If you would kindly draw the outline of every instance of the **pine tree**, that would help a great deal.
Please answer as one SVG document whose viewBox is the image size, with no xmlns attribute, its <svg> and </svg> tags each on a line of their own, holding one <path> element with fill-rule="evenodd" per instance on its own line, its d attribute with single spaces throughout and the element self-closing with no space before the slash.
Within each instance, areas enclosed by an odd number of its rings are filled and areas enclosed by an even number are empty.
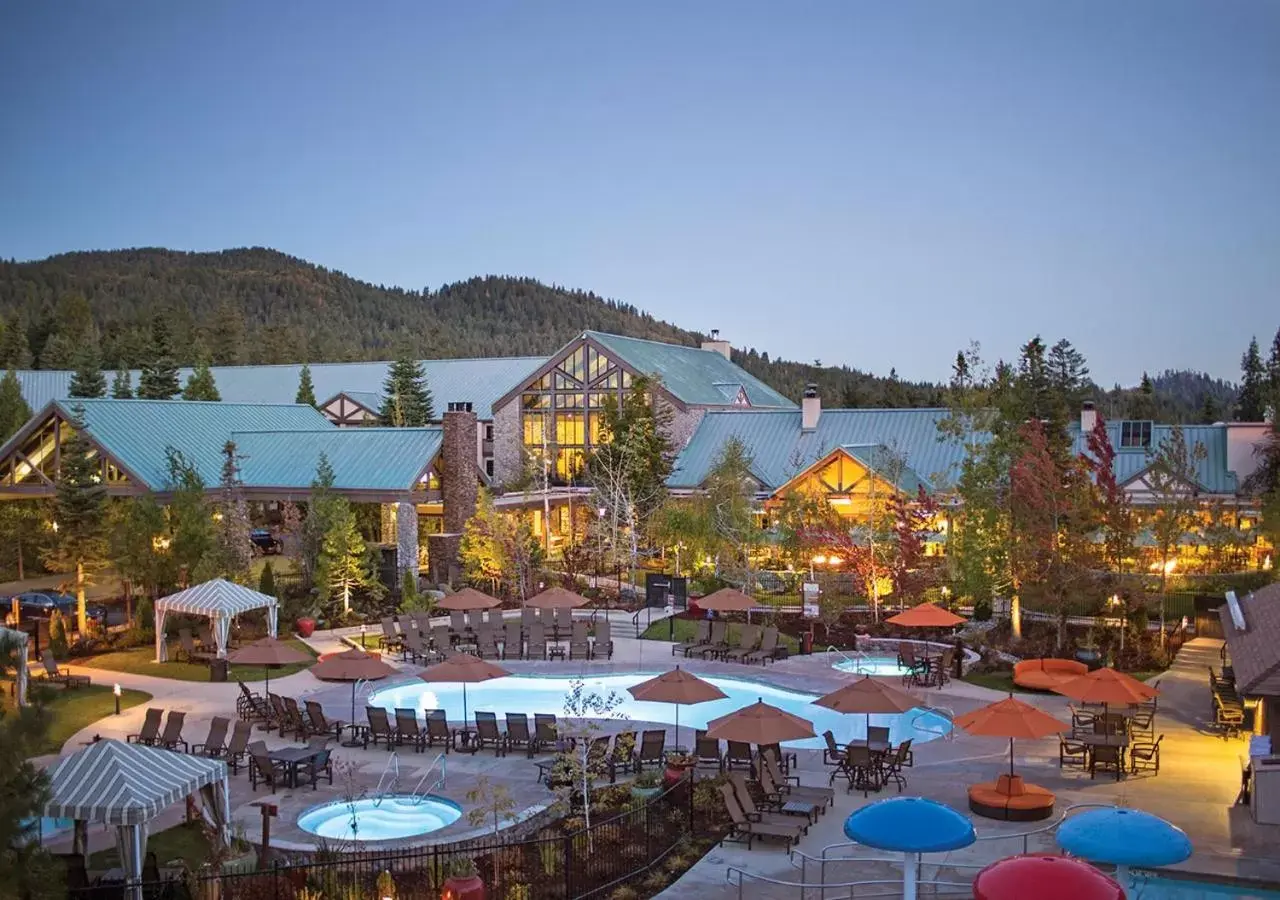
<svg viewBox="0 0 1280 900">
<path fill-rule="evenodd" d="M 1246 422 L 1263 422 L 1267 400 L 1267 372 L 1263 364 L 1256 338 L 1253 338 L 1241 360 L 1242 378 L 1236 411 L 1236 420 Z"/>
<path fill-rule="evenodd" d="M 299 378 L 299 384 L 294 403 L 309 405 L 316 408 L 317 403 L 309 365 L 305 364 L 301 368 Z"/>
<path fill-rule="evenodd" d="M 374 573 L 372 555 L 359 530 L 355 512 L 345 499 L 339 497 L 334 507 L 334 514 L 325 533 L 317 566 L 316 582 L 322 593 L 332 603 L 340 598 L 343 616 L 350 612 L 352 593 L 357 590 L 376 595 L 381 595 L 381 584 Z"/>
<path fill-rule="evenodd" d="M 1267 366 L 1267 371 L 1270 390 L 1269 404 L 1272 413 L 1273 421 L 1280 419 L 1280 329 L 1278 329 L 1273 341 Z"/>
<path fill-rule="evenodd" d="M 20 429 L 32 416 L 32 411 L 22 395 L 21 384 L 14 369 L 10 368 L 0 380 L 0 442 L 5 441 Z"/>
<path fill-rule="evenodd" d="M 259 593 L 269 596 L 277 597 L 273 568 L 271 560 L 265 561 L 261 572 L 257 589 Z"/>
<path fill-rule="evenodd" d="M 72 433 L 63 443 L 53 508 L 53 520 L 57 527 L 55 542 L 45 556 L 45 562 L 52 570 L 65 572 L 74 569 L 76 577 L 77 627 L 82 636 L 88 631 L 85 600 L 86 572 L 102 565 L 107 555 L 106 523 L 107 519 L 107 490 L 100 478 L 100 463 L 94 449 L 84 435 L 84 409 L 78 405 L 73 408 L 69 423 Z"/>
<path fill-rule="evenodd" d="M 31 368 L 33 359 L 29 346 L 25 324 L 19 315 L 15 313 L 5 324 L 3 335 L 0 339 L 0 362 L 8 368 L 19 370 Z"/>
<path fill-rule="evenodd" d="M 87 341 L 76 355 L 76 366 L 70 382 L 68 396 L 74 398 L 100 398 L 105 396 L 107 387 L 105 376 L 102 372 L 100 358 L 96 342 Z"/>
<path fill-rule="evenodd" d="M 39 352 L 39 368 L 49 370 L 64 370 L 74 366 L 80 345 L 75 338 L 59 333 L 55 333 L 49 337 Z"/>
<path fill-rule="evenodd" d="M 221 400 L 213 375 L 207 362 L 201 360 L 192 372 L 182 393 L 182 399 L 190 401 L 204 401 L 217 402 Z"/>
<path fill-rule="evenodd" d="M 219 577 L 247 585 L 250 574 L 253 546 L 250 540 L 251 524 L 240 475 L 239 458 L 234 441 L 227 441 L 224 445 L 219 497 L 214 516 L 214 543 L 194 573 L 197 582 Z"/>
<path fill-rule="evenodd" d="M 426 425 L 434 416 L 432 399 L 421 363 L 407 356 L 403 356 L 390 365 L 383 390 L 384 398 L 380 413 L 383 424 L 398 427 L 418 427 Z"/>
<path fill-rule="evenodd" d="M 116 372 L 112 383 L 111 392 L 112 399 L 132 399 L 134 395 L 131 385 L 131 376 L 128 370 L 122 368 Z"/>
<path fill-rule="evenodd" d="M 163 315 L 157 314 L 153 319 L 151 330 L 151 344 L 148 351 L 148 360 L 142 367 L 137 396 L 140 399 L 165 400 L 172 399 L 181 392 L 178 371 L 175 363 L 169 326 Z"/>
<path fill-rule="evenodd" d="M 1144 371 L 1140 385 L 1130 404 L 1129 415 L 1130 419 L 1147 420 L 1153 420 L 1157 418 L 1158 406 L 1153 382 L 1149 375 Z"/>
</svg>

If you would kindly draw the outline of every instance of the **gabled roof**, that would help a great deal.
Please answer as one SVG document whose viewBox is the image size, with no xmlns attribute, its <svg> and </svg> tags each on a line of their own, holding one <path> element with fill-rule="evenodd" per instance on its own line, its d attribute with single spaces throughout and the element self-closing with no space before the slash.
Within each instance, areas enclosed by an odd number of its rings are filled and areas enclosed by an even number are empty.
<svg viewBox="0 0 1280 900">
<path fill-rule="evenodd" d="M 308 490 L 314 478 L 321 453 L 326 454 L 334 472 L 335 488 L 341 490 L 407 491 L 412 488 L 440 452 L 443 431 L 440 427 L 406 428 L 365 427 L 357 428 L 332 428 L 300 434 L 295 431 L 241 431 L 232 434 L 241 458 L 241 475 L 246 487 Z"/>
<path fill-rule="evenodd" d="M 711 411 L 706 414 L 683 450 L 678 454 L 668 484 L 672 488 L 696 488 L 703 484 L 726 440 L 734 436 L 742 440 L 753 460 L 753 469 L 770 493 L 835 450 L 843 447 L 865 464 L 876 446 L 882 445 L 903 456 L 913 476 L 911 491 L 917 482 L 925 482 L 926 489 L 946 486 L 956 477 L 965 454 L 964 446 L 953 440 L 939 440 L 938 422 L 948 415 L 947 409 L 928 409 L 885 409 L 823 410 L 814 431 L 802 431 L 801 411 Z"/>
<path fill-rule="evenodd" d="M 376 415 L 381 408 L 383 396 L 377 392 L 345 390 L 319 401 L 319 406 L 323 408 L 340 397 L 344 397 Z"/>
<path fill-rule="evenodd" d="M 1237 689 L 1239 693 L 1280 697 L 1280 583 L 1274 583 L 1257 590 L 1238 601 L 1246 626 L 1244 632 L 1237 629 L 1226 604 L 1219 611 L 1225 638 L 1235 673 Z"/>
<path fill-rule="evenodd" d="M 794 409 L 796 404 L 715 351 L 682 345 L 677 345 L 586 330 L 582 336 L 599 344 L 604 350 L 639 373 L 658 376 L 666 390 L 686 405 L 705 406 L 722 406 L 734 403 L 719 386 L 729 384 L 742 386 L 752 407 Z"/>
<path fill-rule="evenodd" d="M 1197 488 L 1204 493 L 1217 494 L 1235 494 L 1239 487 L 1236 473 L 1230 469 L 1228 461 L 1228 431 L 1224 424 L 1210 425 L 1181 425 L 1189 454 L 1199 444 L 1205 447 L 1206 455 L 1203 460 L 1194 461 Z M 1140 477 L 1150 467 L 1146 448 L 1121 448 L 1122 420 L 1106 421 L 1107 434 L 1116 452 L 1114 466 L 1117 482 L 1124 486 Z M 1155 450 L 1172 433 L 1173 425 L 1153 424 L 1151 434 L 1151 451 Z M 1087 455 L 1087 438 L 1081 432 L 1077 423 L 1069 427 L 1073 445 L 1073 453 Z"/>
<path fill-rule="evenodd" d="M 842 444 L 841 449 L 863 465 L 879 478 L 887 479 L 889 474 L 886 461 L 893 452 L 883 442 L 873 444 Z M 933 488 L 931 480 L 917 472 L 908 462 L 903 465 L 901 471 L 896 474 L 894 486 L 900 491 L 909 495 L 916 495 L 922 486 L 926 492 L 931 492 Z"/>
</svg>

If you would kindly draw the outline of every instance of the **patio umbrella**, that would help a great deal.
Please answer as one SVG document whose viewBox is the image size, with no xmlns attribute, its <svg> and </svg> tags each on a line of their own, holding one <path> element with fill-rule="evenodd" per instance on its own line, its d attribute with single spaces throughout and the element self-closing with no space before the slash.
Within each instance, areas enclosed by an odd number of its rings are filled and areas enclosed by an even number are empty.
<svg viewBox="0 0 1280 900">
<path fill-rule="evenodd" d="M 1087 810 L 1063 822 L 1056 832 L 1057 845 L 1069 854 L 1093 861 L 1116 865 L 1116 880 L 1127 890 L 1132 891 L 1131 867 L 1152 868 L 1170 866 L 1186 860 L 1193 852 L 1192 844 L 1185 832 L 1163 819 L 1141 810 L 1113 807 Z"/>
<path fill-rule="evenodd" d="M 358 681 L 379 680 L 399 671 L 385 662 L 378 655 L 370 654 L 358 649 L 353 649 L 326 656 L 310 668 L 310 672 L 318 679 L 338 681 L 350 681 L 352 685 L 352 705 L 351 720 L 354 726 L 356 718 L 356 695 Z M 346 746 L 356 746 L 353 741 Z"/>
<path fill-rule="evenodd" d="M 499 600 L 473 588 L 467 587 L 442 599 L 436 606 L 440 609 L 451 611 L 471 611 L 488 609 L 501 605 Z"/>
<path fill-rule="evenodd" d="M 776 707 L 766 704 L 760 699 L 755 703 L 707 723 L 707 735 L 708 739 L 737 741 L 752 744 L 771 744 L 814 737 L 815 733 L 810 722 Z"/>
<path fill-rule="evenodd" d="M 756 601 L 738 590 L 731 588 L 723 588 L 698 600 L 697 604 L 701 609 L 714 611 L 718 613 L 745 612 L 749 623 L 751 610 L 757 605 Z"/>
<path fill-rule="evenodd" d="M 576 593 L 560 587 L 552 587 L 543 591 L 528 601 L 526 605 L 530 607 L 542 609 L 572 609 L 580 607 L 590 602 L 588 599 Z"/>
<path fill-rule="evenodd" d="M 896 714 L 908 712 L 922 704 L 917 698 L 883 681 L 868 676 L 864 676 L 814 701 L 815 705 L 846 714 L 865 714 L 868 739 L 871 714 Z"/>
<path fill-rule="evenodd" d="M 1157 695 L 1158 689 L 1110 667 L 1105 667 L 1087 674 L 1068 679 L 1054 686 L 1054 691 L 1082 703 L 1102 704 L 1106 716 L 1110 705 L 1126 706 L 1141 703 Z"/>
<path fill-rule="evenodd" d="M 275 638 L 266 637 L 238 649 L 228 655 L 228 662 L 233 665 L 252 665 L 265 667 L 265 692 L 269 693 L 270 670 L 279 666 L 307 662 L 313 659 L 311 655 Z"/>
<path fill-rule="evenodd" d="M 671 703 L 675 705 L 676 713 L 676 743 L 679 744 L 679 707 L 725 698 L 727 695 L 716 686 L 681 669 L 677 665 L 675 669 L 629 688 L 628 692 L 637 700 L 642 701 Z"/>
<path fill-rule="evenodd" d="M 464 653 L 458 653 L 443 662 L 431 666 L 420 673 L 418 677 L 425 682 L 442 683 L 461 683 L 463 687 L 463 702 L 464 706 L 463 725 L 465 729 L 468 717 L 466 687 L 467 683 L 478 683 L 506 676 L 510 674 L 507 670 L 472 655 Z"/>
<path fill-rule="evenodd" d="M 935 604 L 926 602 L 899 613 L 885 620 L 887 624 L 892 624 L 907 627 L 932 628 L 948 628 L 957 626 L 965 623 L 966 619 L 940 607 Z"/>
<path fill-rule="evenodd" d="M 1013 752 L 1015 739 L 1039 739 L 1068 730 L 1065 725 L 1046 713 L 1031 705 L 1016 699 L 1011 694 L 1008 698 L 954 718 L 953 723 L 974 735 L 1009 738 L 1010 776 L 1014 774 L 1014 761 Z"/>
<path fill-rule="evenodd" d="M 977 900 L 1017 900 L 1033 896 L 1043 900 L 1125 900 L 1126 893 L 1117 882 L 1081 860 L 1049 854 L 1032 854 L 1005 858 L 989 865 L 978 873 L 973 882 L 973 897 Z"/>
</svg>

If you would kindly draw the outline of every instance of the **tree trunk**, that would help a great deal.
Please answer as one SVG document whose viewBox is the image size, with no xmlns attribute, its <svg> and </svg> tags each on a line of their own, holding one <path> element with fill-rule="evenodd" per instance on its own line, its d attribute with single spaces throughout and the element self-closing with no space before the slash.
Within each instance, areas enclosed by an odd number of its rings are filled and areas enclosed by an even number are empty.
<svg viewBox="0 0 1280 900">
<path fill-rule="evenodd" d="M 1014 638 L 1022 639 L 1020 599 L 1015 592 L 1010 599 L 1010 615 L 1011 633 Z"/>
<path fill-rule="evenodd" d="M 83 562 L 77 560 L 76 569 L 77 624 L 78 631 L 82 639 L 87 633 L 87 611 L 85 589 L 85 580 Z"/>
<path fill-rule="evenodd" d="M 15 541 L 17 558 L 16 557 L 18 580 L 21 581 L 25 580 L 25 576 L 24 557 L 22 539 Z"/>
</svg>

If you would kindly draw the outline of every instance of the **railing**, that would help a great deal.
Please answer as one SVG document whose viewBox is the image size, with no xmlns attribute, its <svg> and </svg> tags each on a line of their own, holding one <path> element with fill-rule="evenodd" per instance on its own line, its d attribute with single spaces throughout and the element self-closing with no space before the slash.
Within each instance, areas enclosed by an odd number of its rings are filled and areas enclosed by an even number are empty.
<svg viewBox="0 0 1280 900">
<path fill-rule="evenodd" d="M 949 707 L 935 706 L 924 706 L 918 708 L 922 711 L 912 717 L 911 724 L 913 729 L 936 736 L 948 741 L 953 741 L 956 736 L 954 725 L 955 712 Z M 932 722 L 930 716 L 942 716 L 951 727 L 944 729 L 936 727 L 930 727 Z M 924 725 L 919 724 L 923 719 Z"/>
<path fill-rule="evenodd" d="M 428 767 L 416 784 L 412 792 L 412 805 L 420 805 L 436 788 L 445 787 L 447 771 L 447 754 L 441 753 Z M 435 770 L 439 767 L 439 777 L 427 787 L 424 792 L 423 786 Z"/>
<path fill-rule="evenodd" d="M 393 750 L 391 755 L 384 767 L 374 790 L 374 795 L 373 803 L 375 807 L 379 807 L 384 797 L 388 794 L 394 792 L 399 780 L 399 773 L 398 754 Z M 389 775 L 391 780 L 384 791 L 384 783 Z"/>
<path fill-rule="evenodd" d="M 862 651 L 854 649 L 852 657 L 845 651 L 832 645 L 828 645 L 826 652 L 828 654 L 837 653 L 846 661 L 853 664 L 853 668 L 846 671 L 851 671 L 857 674 L 875 674 L 862 668 L 863 664 L 869 661 L 870 657 Z"/>
<path fill-rule="evenodd" d="M 753 896 L 754 892 L 744 893 L 744 887 L 747 882 L 797 889 L 799 898 L 804 898 L 806 890 L 817 889 L 825 899 L 827 890 L 846 889 L 848 898 L 903 898 L 903 879 L 878 879 L 825 883 L 813 883 L 782 880 L 748 872 L 732 865 L 726 869 L 726 882 L 737 887 L 739 900 L 743 898 Z M 916 879 L 916 886 L 933 886 L 930 896 L 954 896 L 972 897 L 972 883 Z M 888 890 L 871 893 L 855 890 L 856 888 L 885 886 Z M 877 858 L 868 858 L 864 860 L 848 860 L 853 861 L 893 862 L 896 860 Z M 896 862 L 903 863 L 900 857 Z"/>
</svg>

